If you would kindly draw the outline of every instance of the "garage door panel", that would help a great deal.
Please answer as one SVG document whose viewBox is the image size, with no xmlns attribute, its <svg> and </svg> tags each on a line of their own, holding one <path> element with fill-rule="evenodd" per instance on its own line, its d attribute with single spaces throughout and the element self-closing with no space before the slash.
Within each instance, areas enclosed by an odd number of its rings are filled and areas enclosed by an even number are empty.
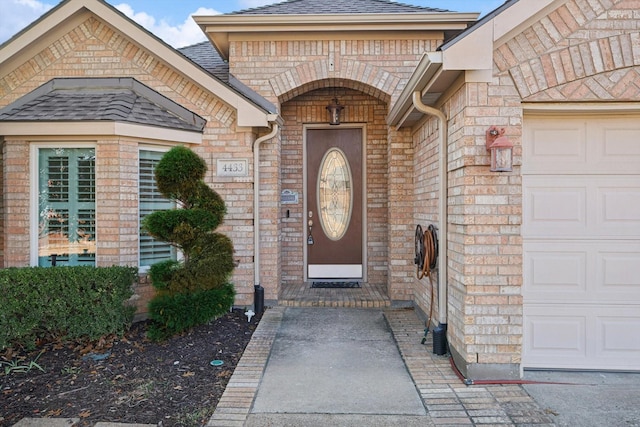
<svg viewBox="0 0 640 427">
<path fill-rule="evenodd" d="M 615 370 L 637 370 L 640 359 L 640 314 L 634 307 L 599 305 L 576 306 L 556 305 L 552 307 L 546 306 L 529 305 L 525 310 L 523 366 L 533 368 L 588 369 Z M 618 313 L 611 316 L 612 311 Z"/>
<path fill-rule="evenodd" d="M 580 119 L 554 118 L 547 117 L 543 118 L 528 118 L 524 131 L 523 158 L 523 174 L 569 174 L 587 172 L 593 174 L 637 174 L 640 169 L 640 121 L 635 118 Z"/>
<path fill-rule="evenodd" d="M 600 237 L 605 238 L 618 237 L 627 239 L 640 237 L 640 177 L 628 176 L 583 176 L 536 175 L 523 177 L 523 199 L 524 219 L 522 231 L 525 238 L 589 238 Z"/>
<path fill-rule="evenodd" d="M 604 316 L 596 318 L 596 325 L 598 334 L 603 338 L 597 342 L 601 343 L 597 348 L 597 357 L 604 359 L 615 359 L 625 358 L 631 355 L 636 355 L 640 364 L 640 316 L 635 316 L 618 316 L 614 317 L 608 316 Z"/>
<path fill-rule="evenodd" d="M 523 244 L 523 259 L 524 271 L 523 298 L 525 304 L 547 302 L 554 304 L 562 301 L 568 304 L 605 302 L 610 303 L 626 304 L 630 301 L 640 301 L 640 243 L 632 241 L 598 240 L 575 242 L 558 240 L 553 242 L 549 241 L 528 241 Z"/>
<path fill-rule="evenodd" d="M 602 232 L 602 234 L 619 235 L 627 237 L 640 237 L 640 181 L 637 186 L 633 186 L 633 181 L 639 181 L 639 179 L 630 178 L 623 182 L 609 183 L 605 182 L 597 188 L 597 199 L 596 203 L 599 209 L 596 219 L 596 225 Z M 610 185 L 615 183 L 615 187 Z"/>
<path fill-rule="evenodd" d="M 598 259 L 596 279 L 595 283 L 599 284 L 597 291 L 598 293 L 597 298 L 601 298 L 612 299 L 615 295 L 623 301 L 640 301 L 640 248 L 640 244 L 636 245 L 630 244 L 627 252 L 618 251 L 614 252 L 598 252 Z"/>
<path fill-rule="evenodd" d="M 558 298 L 578 298 L 587 299 L 586 283 L 588 262 L 588 253 L 583 250 L 571 250 L 561 251 L 560 247 L 558 251 L 546 251 L 546 244 L 526 244 L 524 250 L 524 260 L 526 281 L 523 290 L 523 296 L 526 302 L 538 300 L 544 300 L 551 297 Z"/>
<path fill-rule="evenodd" d="M 552 184 L 547 180 L 534 179 L 527 180 L 524 195 L 523 203 L 528 221 L 523 226 L 523 234 L 528 236 L 569 235 L 587 233 L 587 189 L 583 183 L 579 183 L 575 186 L 565 185 L 561 187 Z"/>
<path fill-rule="evenodd" d="M 640 371 L 640 113 L 610 115 L 525 117 L 523 131 L 523 226 L 523 367 L 538 368 L 624 370 Z"/>
<path fill-rule="evenodd" d="M 549 171 L 568 170 L 581 170 L 587 161 L 587 148 L 583 143 L 586 131 L 586 123 L 576 123 L 556 121 L 545 127 L 530 127 L 530 132 L 527 136 L 529 143 L 523 146 L 524 156 L 527 160 L 523 165 L 523 172 L 531 173 Z"/>
<path fill-rule="evenodd" d="M 590 145 L 590 149 L 595 152 L 589 157 L 594 159 L 593 166 L 595 171 L 611 171 L 617 173 L 628 172 L 633 173 L 637 173 L 640 163 L 640 124 L 636 122 L 634 123 L 623 119 L 619 119 L 608 122 L 596 121 L 588 124 L 589 128 L 596 137 Z M 597 141 L 603 141 L 599 145 Z"/>
<path fill-rule="evenodd" d="M 551 362 L 557 367 L 572 368 L 576 363 L 583 364 L 587 362 L 587 318 L 584 313 L 576 309 L 570 309 L 566 310 L 559 307 L 556 313 L 562 313 L 562 315 L 549 315 L 547 307 L 528 306 L 525 310 L 525 319 L 524 332 L 525 340 L 524 344 L 523 365 L 527 367 L 545 367 Z"/>
</svg>

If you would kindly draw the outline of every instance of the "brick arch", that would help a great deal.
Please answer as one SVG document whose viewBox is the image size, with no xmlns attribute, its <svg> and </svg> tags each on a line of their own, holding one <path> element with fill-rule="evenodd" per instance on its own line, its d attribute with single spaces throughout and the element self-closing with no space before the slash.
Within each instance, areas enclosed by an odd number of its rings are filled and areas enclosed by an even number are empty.
<svg viewBox="0 0 640 427">
<path fill-rule="evenodd" d="M 281 95 L 279 99 L 281 104 L 313 90 L 331 88 L 338 88 L 351 89 L 371 96 L 387 104 L 388 105 L 391 99 L 390 95 L 385 93 L 378 89 L 360 82 L 351 80 L 332 78 L 328 78 L 309 82 L 297 87 L 288 92 Z"/>
<path fill-rule="evenodd" d="M 600 89 L 592 85 L 588 92 L 600 92 L 599 98 L 614 97 L 613 93 L 608 90 L 615 90 L 618 83 L 626 81 L 631 75 L 638 75 L 632 67 L 640 67 L 640 56 L 634 55 L 632 50 L 623 48 L 632 46 L 634 42 L 640 40 L 640 31 L 592 40 L 553 51 L 522 62 L 508 69 L 511 76 L 522 98 L 525 99 L 542 92 L 557 88 L 557 93 L 564 92 L 562 87 L 576 87 L 575 82 L 579 86 L 595 83 Z"/>
<path fill-rule="evenodd" d="M 270 78 L 270 82 L 275 94 L 281 102 L 285 102 L 301 94 L 314 89 L 339 86 L 357 90 L 371 95 L 378 99 L 388 103 L 401 80 L 399 76 L 395 75 L 384 69 L 375 65 L 355 60 L 343 60 L 338 71 L 329 71 L 331 67 L 328 60 L 323 59 L 311 62 L 304 63 Z"/>
<path fill-rule="evenodd" d="M 545 98 L 558 100 L 581 99 L 603 99 L 620 97 L 620 90 L 616 86 L 637 74 L 632 68 L 640 66 L 640 57 L 637 53 L 637 46 L 640 40 L 640 32 L 616 29 L 615 20 L 598 4 L 570 0 L 565 3 L 495 50 L 494 55 L 494 62 L 498 71 L 510 75 L 522 99 Z M 610 0 L 621 10 L 631 7 L 628 0 Z M 603 30 L 601 21 L 612 18 L 609 31 Z M 584 35 L 591 32 L 590 37 Z"/>
<path fill-rule="evenodd" d="M 546 102 L 569 101 L 581 102 L 592 101 L 615 101 L 619 102 L 640 101 L 640 67 L 620 69 L 612 71 L 598 74 L 564 84 L 559 85 L 531 95 L 523 100 L 530 102 Z"/>
</svg>

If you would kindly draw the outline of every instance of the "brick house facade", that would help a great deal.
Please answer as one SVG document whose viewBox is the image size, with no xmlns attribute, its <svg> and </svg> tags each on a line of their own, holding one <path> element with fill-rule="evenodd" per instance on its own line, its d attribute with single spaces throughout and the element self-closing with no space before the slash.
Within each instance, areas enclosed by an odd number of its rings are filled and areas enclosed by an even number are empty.
<svg viewBox="0 0 640 427">
<path fill-rule="evenodd" d="M 307 177 L 312 130 L 358 129 L 362 136 L 362 260 L 360 264 L 362 286 L 385 289 L 387 302 L 413 306 L 436 324 L 446 325 L 449 348 L 458 368 L 469 378 L 518 378 L 523 368 L 636 369 L 640 349 L 624 342 L 619 328 L 632 333 L 632 342 L 639 342 L 640 284 L 630 269 L 640 258 L 640 145 L 640 21 L 635 0 L 512 0 L 476 22 L 478 15 L 402 5 L 384 0 L 355 0 L 348 10 L 338 1 L 330 12 L 318 0 L 297 0 L 225 15 L 194 17 L 211 42 L 175 51 L 100 0 L 67 0 L 0 47 L 0 133 L 2 140 L 2 212 L 0 258 L 4 267 L 34 265 L 38 262 L 37 151 L 57 147 L 88 147 L 95 150 L 95 265 L 140 265 L 140 154 L 184 143 L 191 147 L 210 164 L 206 180 L 224 199 L 229 210 L 222 229 L 234 242 L 237 267 L 233 276 L 239 306 L 253 304 L 254 284 L 262 284 L 267 300 L 279 302 L 287 288 L 313 281 L 310 235 L 318 232 L 319 212 L 314 214 L 313 232 L 308 224 L 313 186 Z M 124 126 L 43 116 L 26 102 L 32 91 L 59 77 L 70 79 L 131 78 L 160 95 L 157 102 L 166 114 L 181 108 L 207 121 L 201 131 L 133 120 Z M 436 226 L 440 243 L 437 268 L 430 279 L 416 277 L 414 232 L 417 224 Z M 514 164 L 512 172 L 490 172 L 485 139 L 490 126 L 500 127 L 514 144 Z M 344 107 L 340 126 L 328 126 L 326 106 L 335 97 Z M 217 169 L 236 161 L 249 169 L 236 176 Z M 138 291 L 141 310 L 151 290 L 143 284 Z M 284 193 L 299 195 L 295 203 L 284 203 Z M 16 116 L 15 105 L 26 108 L 21 120 Z M 602 266 L 591 275 L 590 264 Z"/>
</svg>

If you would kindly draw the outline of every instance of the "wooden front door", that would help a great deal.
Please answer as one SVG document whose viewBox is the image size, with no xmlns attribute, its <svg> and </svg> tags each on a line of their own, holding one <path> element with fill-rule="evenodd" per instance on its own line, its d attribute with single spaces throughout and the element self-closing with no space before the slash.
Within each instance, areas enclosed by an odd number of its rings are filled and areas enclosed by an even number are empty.
<svg viewBox="0 0 640 427">
<path fill-rule="evenodd" d="M 331 128 L 329 129 L 308 129 L 306 142 L 307 146 L 307 189 L 307 271 L 309 279 L 363 279 L 363 200 L 362 181 L 363 177 L 362 160 L 362 128 Z"/>
</svg>

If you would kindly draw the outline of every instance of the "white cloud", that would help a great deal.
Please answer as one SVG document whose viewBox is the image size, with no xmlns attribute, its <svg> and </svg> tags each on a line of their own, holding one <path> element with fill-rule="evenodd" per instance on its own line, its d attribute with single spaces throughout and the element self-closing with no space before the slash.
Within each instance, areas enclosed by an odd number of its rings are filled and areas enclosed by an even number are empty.
<svg viewBox="0 0 640 427">
<path fill-rule="evenodd" d="M 128 3 L 122 3 L 115 6 L 120 11 L 133 20 L 167 43 L 176 48 L 190 45 L 204 41 L 206 38 L 202 31 L 191 17 L 191 15 L 213 15 L 221 13 L 213 9 L 201 7 L 191 14 L 181 23 L 173 26 L 163 19 L 158 21 L 155 17 L 145 12 L 136 12 Z"/>
<path fill-rule="evenodd" d="M 2 0 L 2 7 L 3 11 L 0 15 L 0 43 L 4 42 L 30 24 L 54 6 L 44 1 L 32 0 Z"/>
<path fill-rule="evenodd" d="M 241 6 L 243 9 L 252 8 L 258 7 L 270 4 L 277 3 L 281 2 L 286 0 L 239 0 L 238 2 Z"/>
</svg>

